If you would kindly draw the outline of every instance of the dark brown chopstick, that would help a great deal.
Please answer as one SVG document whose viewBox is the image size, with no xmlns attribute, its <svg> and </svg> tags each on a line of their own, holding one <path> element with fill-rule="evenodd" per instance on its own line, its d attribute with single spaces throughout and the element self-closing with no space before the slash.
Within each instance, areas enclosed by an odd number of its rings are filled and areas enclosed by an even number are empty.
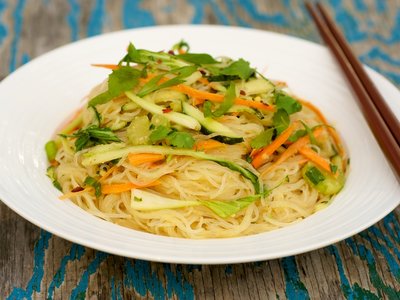
<svg viewBox="0 0 400 300">
<path fill-rule="evenodd" d="M 370 97 L 374 103 L 375 106 L 384 119 L 395 138 L 398 144 L 400 145 L 400 124 L 396 117 L 386 103 L 382 96 L 377 89 L 375 85 L 369 77 L 360 63 L 350 48 L 344 37 L 334 24 L 333 20 L 329 16 L 323 6 L 319 3 L 316 4 L 317 8 L 325 21 L 330 30 L 335 37 L 342 50 L 345 54 Z"/>
<path fill-rule="evenodd" d="M 312 17 L 322 37 L 335 56 L 355 93 L 359 102 L 360 107 L 375 137 L 386 156 L 391 163 L 393 168 L 397 175 L 397 177 L 400 181 L 400 142 L 396 137 L 400 132 L 398 121 L 389 108 L 378 110 L 377 106 L 381 105 L 379 101 L 384 102 L 383 98 L 379 95 L 379 100 L 374 104 L 375 96 L 380 93 L 375 88 L 373 92 L 368 92 L 366 85 L 373 86 L 371 81 L 361 65 L 353 54 L 349 58 L 347 54 L 352 52 L 342 35 L 339 43 L 337 36 L 338 30 L 321 5 L 318 5 L 318 10 L 306 1 L 306 6 Z M 362 70 L 363 75 L 359 76 L 355 69 Z M 387 110 L 391 116 L 386 120 L 387 114 Z M 343 49 L 342 45 L 346 45 L 346 50 Z M 334 32 L 331 28 L 335 28 Z"/>
</svg>

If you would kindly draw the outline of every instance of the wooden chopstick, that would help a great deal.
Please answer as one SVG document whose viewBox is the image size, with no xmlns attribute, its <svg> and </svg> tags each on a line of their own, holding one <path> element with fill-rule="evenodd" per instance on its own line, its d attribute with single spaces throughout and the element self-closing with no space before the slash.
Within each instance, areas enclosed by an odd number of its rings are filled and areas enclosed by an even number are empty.
<svg viewBox="0 0 400 300">
<path fill-rule="evenodd" d="M 400 142 L 396 137 L 400 131 L 398 121 L 388 107 L 378 110 L 376 106 L 381 106 L 380 102 L 385 103 L 381 95 L 375 105 L 374 100 L 376 100 L 375 95 L 379 94 L 376 88 L 371 92 L 368 91 L 365 85 L 373 86 L 371 81 L 356 58 L 354 54 L 347 56 L 351 51 L 343 36 L 341 36 L 341 42 L 338 41 L 338 35 L 339 31 L 333 23 L 320 3 L 317 9 L 306 1 L 306 6 L 312 17 L 322 37 L 334 55 L 342 69 L 359 101 L 359 105 L 373 133 L 381 148 L 390 162 L 397 176 L 400 181 Z M 393 115 L 386 120 L 387 114 Z M 343 45 L 346 45 L 346 50 L 343 49 Z M 359 73 L 356 72 L 356 67 L 359 71 Z M 362 71 L 363 75 L 359 75 Z"/>
<path fill-rule="evenodd" d="M 317 3 L 316 6 L 328 27 L 335 37 L 342 50 L 350 62 L 355 72 L 369 95 L 375 106 L 384 119 L 396 140 L 400 146 L 400 124 L 396 117 L 388 106 L 386 102 L 381 95 L 377 89 L 375 85 L 369 77 L 360 63 L 350 48 L 344 37 L 334 24 L 333 20 L 329 16 L 323 6 L 319 3 Z"/>
</svg>

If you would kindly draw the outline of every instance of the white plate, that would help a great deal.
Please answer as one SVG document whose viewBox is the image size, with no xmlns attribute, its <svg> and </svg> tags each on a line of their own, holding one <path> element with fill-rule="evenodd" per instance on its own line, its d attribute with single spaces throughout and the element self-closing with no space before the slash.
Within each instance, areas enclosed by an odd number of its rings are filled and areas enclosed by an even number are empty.
<svg viewBox="0 0 400 300">
<path fill-rule="evenodd" d="M 328 50 L 318 45 L 295 38 L 264 31 L 214 26 L 166 26 L 123 31 L 87 39 L 62 47 L 38 58 L 19 69 L 0 84 L 0 199 L 16 212 L 31 222 L 61 237 L 80 244 L 118 255 L 155 261 L 179 263 L 203 263 L 212 264 L 255 261 L 287 256 L 313 250 L 341 240 L 357 233 L 381 219 L 398 205 L 400 200 L 400 187 L 357 107 L 350 91 Z M 124 228 L 99 219 L 90 215 L 70 202 L 58 200 L 59 193 L 45 175 L 47 164 L 43 147 L 61 122 L 82 104 L 80 99 L 97 83 L 105 78 L 109 71 L 91 67 L 90 63 L 116 63 L 122 56 L 130 40 L 138 47 L 156 50 L 166 49 L 182 38 L 190 43 L 193 52 L 208 52 L 214 55 L 224 55 L 236 58 L 242 57 L 248 60 L 268 77 L 286 81 L 296 94 L 315 103 L 342 134 L 351 156 L 351 169 L 346 186 L 330 207 L 311 216 L 298 224 L 267 233 L 231 239 L 192 240 L 158 236 Z M 400 93 L 391 83 L 369 68 L 369 74 L 399 119 L 400 113 Z"/>
</svg>

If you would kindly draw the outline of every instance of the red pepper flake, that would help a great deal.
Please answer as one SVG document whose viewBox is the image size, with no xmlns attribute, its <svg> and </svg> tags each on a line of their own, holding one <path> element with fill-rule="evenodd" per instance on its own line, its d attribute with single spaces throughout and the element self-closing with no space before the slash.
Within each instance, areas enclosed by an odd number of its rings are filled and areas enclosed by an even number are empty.
<svg viewBox="0 0 400 300">
<path fill-rule="evenodd" d="M 170 50 L 169 49 L 168 54 L 173 55 L 175 55 L 175 52 L 172 50 Z"/>
<path fill-rule="evenodd" d="M 168 113 L 172 111 L 172 109 L 170 108 L 165 108 L 161 111 L 163 111 L 163 113 Z"/>
<path fill-rule="evenodd" d="M 199 69 L 199 71 L 203 76 L 206 75 L 206 71 L 203 69 Z"/>
<path fill-rule="evenodd" d="M 80 186 L 74 188 L 70 191 L 74 193 L 76 192 L 79 192 L 84 190 L 84 188 Z"/>
<path fill-rule="evenodd" d="M 161 58 L 160 60 L 159 58 L 157 61 L 158 64 L 161 64 L 162 62 Z"/>
<path fill-rule="evenodd" d="M 245 96 L 246 94 L 247 93 L 243 90 L 240 90 L 240 95 L 241 95 Z"/>
</svg>

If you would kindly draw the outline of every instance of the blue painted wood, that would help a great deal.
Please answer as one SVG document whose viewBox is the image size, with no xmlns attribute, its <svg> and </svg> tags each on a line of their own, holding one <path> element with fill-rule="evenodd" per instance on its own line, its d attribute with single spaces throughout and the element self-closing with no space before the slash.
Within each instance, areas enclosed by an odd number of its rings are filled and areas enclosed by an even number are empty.
<svg viewBox="0 0 400 300">
<path fill-rule="evenodd" d="M 395 287 L 389 286 L 377 271 L 378 255 L 383 257 L 386 265 L 381 265 L 400 285 L 400 225 L 395 213 L 391 213 L 381 223 L 383 227 L 375 225 L 360 234 L 341 243 L 324 248 L 334 261 L 343 296 L 347 299 L 379 299 L 385 296 L 391 299 L 400 299 L 399 285 Z M 70 299 L 84 299 L 87 294 L 90 277 L 99 272 L 100 268 L 113 257 L 120 265 L 124 276 L 110 276 L 111 299 L 124 299 L 124 290 L 134 290 L 137 295 L 145 297 L 150 295 L 156 299 L 163 299 L 175 296 L 179 299 L 194 299 L 196 288 L 192 280 L 188 280 L 186 274 L 193 276 L 203 271 L 202 266 L 188 266 L 163 264 L 164 279 L 153 270 L 151 262 L 119 258 L 96 250 L 93 257 L 83 269 L 70 295 Z M 395 45 L 400 48 L 400 6 L 396 12 L 396 22 L 389 33 L 385 35 L 370 29 L 376 27 L 375 21 L 368 18 L 369 11 L 365 0 L 342 1 L 338 0 L 324 1 L 329 4 L 336 21 L 345 33 L 347 39 L 355 46 L 364 43 L 371 45 L 360 57 L 362 61 L 383 74 L 400 86 L 400 55 L 392 56 L 386 51 L 387 47 Z M 225 10 L 215 0 L 188 0 L 188 4 L 193 7 L 194 13 L 191 22 L 196 24 L 205 22 L 205 8 L 210 7 L 218 24 L 245 26 L 249 27 L 255 24 L 272 26 L 285 29 L 295 35 L 298 24 L 309 24 L 302 3 L 296 0 L 283 0 L 285 8 L 300 6 L 300 10 L 294 11 L 289 9 L 285 11 L 259 12 L 256 1 L 246 0 L 225 0 Z M 69 27 L 71 42 L 83 37 L 96 35 L 102 33 L 105 20 L 110 17 L 106 9 L 108 0 L 96 0 L 89 14 L 89 19 L 86 28 L 80 28 L 81 8 L 81 0 L 68 0 L 69 10 L 64 24 Z M 14 22 L 11 30 L 4 21 L 4 14 L 12 1 L 0 0 L 0 47 L 11 31 L 13 32 L 10 49 L 10 62 L 8 68 L 10 72 L 30 59 L 26 53 L 20 53 L 19 46 L 21 31 L 23 27 L 25 0 L 18 0 L 12 12 Z M 49 241 L 55 237 L 42 230 L 35 244 L 34 251 L 33 272 L 24 289 L 18 282 L 6 299 L 31 299 L 35 293 L 41 293 L 44 280 L 44 268 Z M 279 260 L 285 283 L 285 294 L 288 299 L 310 299 L 310 294 L 298 266 L 297 257 L 293 256 Z M 71 244 L 69 251 L 62 257 L 53 277 L 47 283 L 48 288 L 46 295 L 48 299 L 53 299 L 56 290 L 64 284 L 68 265 L 80 265 L 88 251 L 84 246 Z M 124 0 L 121 6 L 122 25 L 126 28 L 155 25 L 156 19 L 152 12 L 145 9 L 143 1 Z M 369 279 L 375 290 L 368 290 L 356 283 L 352 284 L 345 268 L 346 262 L 341 255 L 340 247 L 346 247 L 356 257 L 367 264 Z M 378 14 L 388 14 L 388 8 L 386 1 L 376 0 L 372 2 Z M 236 268 L 227 264 L 223 271 L 228 278 L 234 276 Z M 172 13 L 176 4 L 173 0 L 170 7 L 164 7 L 165 13 Z M 245 265 L 254 268 L 262 268 L 266 266 L 263 262 Z M 315 29 L 310 38 L 317 39 Z"/>
</svg>

